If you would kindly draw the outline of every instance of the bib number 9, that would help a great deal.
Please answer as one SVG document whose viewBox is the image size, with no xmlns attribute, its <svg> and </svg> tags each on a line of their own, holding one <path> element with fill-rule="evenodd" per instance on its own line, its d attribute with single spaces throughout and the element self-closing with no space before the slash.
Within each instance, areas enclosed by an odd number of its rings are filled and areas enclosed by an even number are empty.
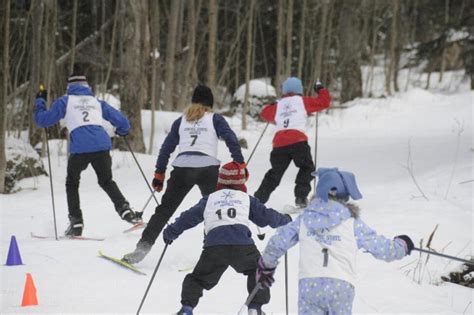
<svg viewBox="0 0 474 315">
<path fill-rule="evenodd" d="M 286 128 L 289 126 L 290 119 L 288 118 L 286 119 L 285 119 L 283 123 L 283 127 Z"/>
</svg>

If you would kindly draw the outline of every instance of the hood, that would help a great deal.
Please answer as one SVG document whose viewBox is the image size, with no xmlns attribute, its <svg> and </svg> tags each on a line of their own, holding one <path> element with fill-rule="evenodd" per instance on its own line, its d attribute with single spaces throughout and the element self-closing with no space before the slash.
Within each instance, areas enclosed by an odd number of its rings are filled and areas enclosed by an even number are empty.
<svg viewBox="0 0 474 315">
<path fill-rule="evenodd" d="M 85 85 L 77 84 L 69 84 L 67 88 L 67 94 L 70 95 L 87 95 L 94 96 L 94 94 L 92 92 L 90 87 Z"/>
<path fill-rule="evenodd" d="M 315 230 L 325 228 L 331 228 L 336 226 L 340 224 L 344 221 L 351 217 L 351 211 L 347 207 L 340 203 L 332 200 L 324 201 L 318 198 L 314 198 L 310 203 L 303 213 L 302 218 L 303 222 L 308 230 Z"/>
</svg>

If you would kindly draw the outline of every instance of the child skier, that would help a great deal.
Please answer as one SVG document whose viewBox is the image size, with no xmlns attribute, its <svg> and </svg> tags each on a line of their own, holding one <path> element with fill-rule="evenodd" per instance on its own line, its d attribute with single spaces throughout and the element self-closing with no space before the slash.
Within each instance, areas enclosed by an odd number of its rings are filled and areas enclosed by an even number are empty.
<svg viewBox="0 0 474 315">
<path fill-rule="evenodd" d="M 199 260 L 192 273 L 188 274 L 183 281 L 181 297 L 182 307 L 178 314 L 192 315 L 192 310 L 198 303 L 204 289 L 209 290 L 215 286 L 226 269 L 230 266 L 239 273 L 247 275 L 247 288 L 249 292 L 255 287 L 257 262 L 260 255 L 251 237 L 251 233 L 248 227 L 251 221 L 261 227 L 268 225 L 274 228 L 286 224 L 291 221 L 290 217 L 266 207 L 255 198 L 247 194 L 245 183 L 248 177 L 247 169 L 242 169 L 237 163 L 231 162 L 223 166 L 220 170 L 216 192 L 204 197 L 194 206 L 180 215 L 173 224 L 169 225 L 163 232 L 163 236 L 165 243 L 169 244 L 185 231 L 204 221 L 205 235 L 204 248 Z M 259 291 L 249 305 L 249 314 L 262 314 L 261 306 L 269 302 L 270 296 L 269 289 L 267 288 Z"/>
<path fill-rule="evenodd" d="M 261 116 L 265 121 L 276 124 L 277 131 L 274 136 L 273 141 L 273 149 L 270 156 L 271 169 L 266 173 L 260 186 L 254 195 L 257 198 L 263 203 L 267 202 L 271 194 L 279 184 L 284 173 L 292 160 L 299 169 L 295 182 L 295 203 L 297 207 L 305 207 L 307 204 L 307 197 L 311 189 L 310 183 L 312 179 L 311 174 L 314 170 L 314 165 L 310 150 L 308 143 L 308 138 L 305 132 L 307 125 L 307 120 L 308 114 L 321 111 L 329 107 L 330 103 L 330 96 L 328 90 L 326 90 L 318 80 L 314 88 L 318 95 L 317 97 L 302 96 L 303 92 L 303 87 L 299 78 L 291 77 L 282 83 L 282 89 L 283 97 L 276 103 L 265 106 L 261 112 Z"/>
<path fill-rule="evenodd" d="M 262 285 L 268 287 L 273 283 L 273 274 L 278 263 L 278 258 L 284 255 L 287 250 L 299 242 L 300 246 L 299 281 L 299 314 L 323 315 L 327 314 L 344 315 L 352 313 L 352 305 L 354 297 L 355 261 L 356 251 L 361 248 L 371 253 L 374 257 L 388 262 L 402 258 L 410 253 L 414 246 L 410 238 L 405 235 L 396 236 L 393 240 L 378 235 L 359 218 L 358 207 L 352 203 L 348 203 L 349 197 L 355 200 L 363 198 L 357 187 L 354 175 L 349 172 L 340 171 L 336 168 L 331 169 L 321 168 L 317 171 L 319 179 L 316 190 L 316 196 L 302 214 L 291 223 L 279 229 L 269 241 L 258 264 L 257 278 Z"/>
<path fill-rule="evenodd" d="M 244 159 L 236 136 L 222 115 L 212 113 L 213 97 L 211 89 L 206 86 L 198 85 L 195 89 L 192 96 L 192 104 L 185 109 L 183 116 L 175 120 L 160 150 L 156 165 L 155 175 L 151 185 L 159 192 L 163 189 L 166 169 L 170 155 L 179 144 L 180 152 L 172 164 L 174 168 L 167 183 L 167 187 L 159 205 L 150 219 L 134 251 L 125 255 L 122 259 L 132 264 L 139 262 L 147 255 L 162 230 L 190 190 L 197 184 L 203 196 L 215 192 L 220 162 L 217 158 L 218 137 L 224 139 L 233 159 L 241 168 L 245 169 Z"/>
<path fill-rule="evenodd" d="M 110 151 L 112 147 L 111 139 L 102 125 L 104 119 L 110 122 L 116 129 L 116 134 L 123 136 L 127 135 L 130 128 L 129 122 L 126 117 L 103 100 L 98 100 L 93 94 L 81 69 L 76 64 L 73 73 L 68 79 L 67 94 L 56 99 L 52 104 L 49 111 L 46 107 L 47 92 L 43 88 L 38 92 L 36 100 L 36 107 L 34 115 L 37 126 L 43 128 L 53 125 L 64 118 L 70 135 L 69 157 L 67 167 L 66 190 L 70 224 L 65 233 L 68 236 L 81 236 L 84 225 L 78 192 L 81 172 L 91 164 L 97 175 L 99 185 L 107 194 L 114 204 L 115 209 L 122 219 L 130 223 L 136 223 L 140 220 L 131 209 L 129 204 L 112 178 Z"/>
</svg>

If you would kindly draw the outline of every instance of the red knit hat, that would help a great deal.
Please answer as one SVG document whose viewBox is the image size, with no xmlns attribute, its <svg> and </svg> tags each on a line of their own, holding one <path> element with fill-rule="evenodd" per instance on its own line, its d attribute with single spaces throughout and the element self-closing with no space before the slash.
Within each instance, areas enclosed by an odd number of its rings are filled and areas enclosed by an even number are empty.
<svg viewBox="0 0 474 315">
<path fill-rule="evenodd" d="M 239 164 L 236 162 L 231 162 L 222 166 L 219 171 L 218 181 L 217 185 L 217 189 L 229 188 L 234 189 L 240 190 L 246 192 L 247 190 L 245 184 L 249 176 L 247 169 L 245 168 L 245 164 Z"/>
</svg>

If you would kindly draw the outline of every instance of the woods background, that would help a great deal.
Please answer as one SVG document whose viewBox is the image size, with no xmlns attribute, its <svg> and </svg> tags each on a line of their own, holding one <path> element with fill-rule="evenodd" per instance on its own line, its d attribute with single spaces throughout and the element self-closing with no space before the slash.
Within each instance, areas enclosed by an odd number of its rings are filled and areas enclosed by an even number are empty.
<svg viewBox="0 0 474 315">
<path fill-rule="evenodd" d="M 270 77 L 279 94 L 280 82 L 290 75 L 302 78 L 306 94 L 311 94 L 314 81 L 318 78 L 329 88 L 337 103 L 343 103 L 362 96 L 381 97 L 369 94 L 372 74 L 362 83 L 361 65 L 374 67 L 377 58 L 383 58 L 385 79 L 385 96 L 403 89 L 397 79 L 399 69 L 412 67 L 428 73 L 424 88 L 430 88 L 430 72 L 440 72 L 437 80 L 443 80 L 444 71 L 464 69 L 473 86 L 474 60 L 474 7 L 469 0 L 241 0 L 230 1 L 204 0 L 100 0 L 93 1 L 17 0 L 3 0 L 1 6 L 1 27 L 0 150 L 0 179 L 4 178 L 7 161 L 5 154 L 5 137 L 26 137 L 33 146 L 42 141 L 47 135 L 35 126 L 33 119 L 34 99 L 40 84 L 44 84 L 48 91 L 49 102 L 64 93 L 74 63 L 80 63 L 85 70 L 89 83 L 96 94 L 107 92 L 120 97 L 121 110 L 129 117 L 132 127 L 128 140 L 136 152 L 145 152 L 140 117 L 140 109 L 180 111 L 188 104 L 194 86 L 199 82 L 209 85 L 215 93 L 217 110 L 229 107 L 236 89 L 253 78 Z M 65 137 L 57 126 L 49 129 L 48 138 Z M 0 192 L 4 191 L 4 180 L 0 180 Z M 243 112 L 249 111 L 246 101 L 242 107 Z M 245 130 L 246 115 L 242 115 Z"/>
</svg>

